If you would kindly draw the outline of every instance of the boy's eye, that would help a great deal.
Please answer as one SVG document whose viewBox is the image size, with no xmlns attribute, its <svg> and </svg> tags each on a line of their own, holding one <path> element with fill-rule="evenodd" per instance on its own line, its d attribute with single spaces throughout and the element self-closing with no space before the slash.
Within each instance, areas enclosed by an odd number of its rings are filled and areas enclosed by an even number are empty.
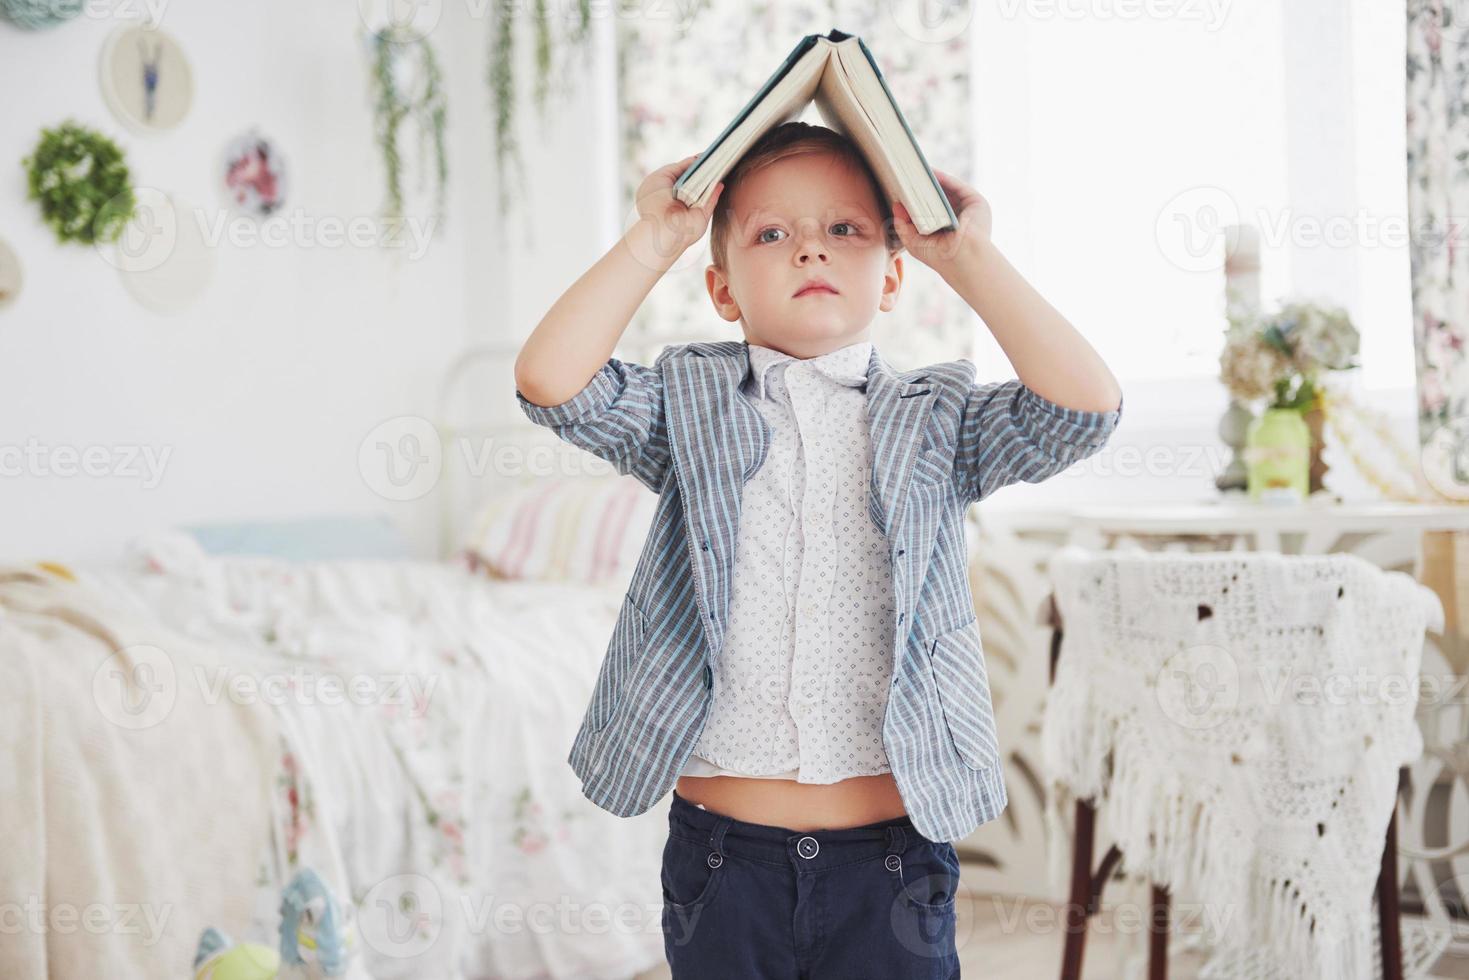
<svg viewBox="0 0 1469 980">
<path fill-rule="evenodd" d="M 834 229 L 843 228 L 849 229 L 845 232 L 840 233 L 838 237 L 851 237 L 859 233 L 857 226 L 851 222 L 844 221 L 835 223 L 830 227 Z M 770 227 L 761 230 L 757 235 L 757 243 L 770 243 L 776 240 L 764 236 L 771 232 L 784 233 L 780 228 Z"/>
</svg>

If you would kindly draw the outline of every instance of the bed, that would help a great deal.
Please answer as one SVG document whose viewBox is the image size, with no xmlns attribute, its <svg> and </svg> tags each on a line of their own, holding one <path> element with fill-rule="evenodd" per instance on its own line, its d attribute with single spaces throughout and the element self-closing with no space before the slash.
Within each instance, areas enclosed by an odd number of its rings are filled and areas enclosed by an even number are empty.
<svg viewBox="0 0 1469 980">
<path fill-rule="evenodd" d="M 565 761 L 610 636 L 654 499 L 631 480 L 581 462 L 565 473 L 479 466 L 459 448 L 483 440 L 525 449 L 555 440 L 520 415 L 507 382 L 513 350 L 482 347 L 451 366 L 435 421 L 446 463 L 434 495 L 415 503 L 438 520 L 439 555 L 425 559 L 304 548 L 305 532 L 270 524 L 270 545 L 252 550 L 248 530 L 166 529 L 142 533 L 106 568 L 42 561 L 0 565 L 0 650 L 11 675 L 0 696 L 0 729 L 15 758 L 0 774 L 0 881 L 15 924 L 0 942 L 0 976 L 187 977 L 206 925 L 239 939 L 275 946 L 282 890 L 296 869 L 311 867 L 352 907 L 359 961 L 372 977 L 627 978 L 663 962 L 659 860 L 666 833 L 665 809 L 621 819 L 587 801 Z M 498 392 L 489 420 L 467 423 L 453 412 L 485 389 Z M 324 539 L 361 544 L 364 536 L 338 530 Z"/>
</svg>

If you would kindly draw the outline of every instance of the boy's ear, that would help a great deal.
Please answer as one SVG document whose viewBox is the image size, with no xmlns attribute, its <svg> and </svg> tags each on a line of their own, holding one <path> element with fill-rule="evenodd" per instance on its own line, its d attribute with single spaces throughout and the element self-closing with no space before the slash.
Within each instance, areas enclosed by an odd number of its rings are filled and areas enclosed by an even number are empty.
<svg viewBox="0 0 1469 980">
<path fill-rule="evenodd" d="M 741 318 L 740 309 L 729 288 L 728 281 L 723 271 L 716 264 L 710 264 L 706 269 L 706 287 L 717 312 L 726 321 L 733 322 Z"/>
<path fill-rule="evenodd" d="M 903 262 L 902 255 L 898 253 L 892 253 L 889 257 L 887 268 L 885 272 L 879 310 L 888 312 L 895 308 L 900 293 L 903 274 Z"/>
</svg>

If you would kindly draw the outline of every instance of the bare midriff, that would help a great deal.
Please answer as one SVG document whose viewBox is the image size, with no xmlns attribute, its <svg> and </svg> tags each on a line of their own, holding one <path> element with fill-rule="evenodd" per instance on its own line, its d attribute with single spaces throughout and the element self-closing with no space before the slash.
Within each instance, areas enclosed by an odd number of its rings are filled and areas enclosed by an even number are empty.
<svg viewBox="0 0 1469 980">
<path fill-rule="evenodd" d="M 675 787 L 679 796 L 712 812 L 744 821 L 806 831 L 855 827 L 903 816 L 906 812 L 891 772 L 874 775 L 852 777 L 829 784 L 800 783 L 795 780 L 727 776 L 680 776 Z"/>
</svg>

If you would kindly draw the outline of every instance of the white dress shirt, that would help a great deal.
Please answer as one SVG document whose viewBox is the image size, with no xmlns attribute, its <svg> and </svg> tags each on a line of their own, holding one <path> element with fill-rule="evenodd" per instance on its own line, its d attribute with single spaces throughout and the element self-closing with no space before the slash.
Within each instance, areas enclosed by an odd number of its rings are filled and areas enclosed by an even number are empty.
<svg viewBox="0 0 1469 980">
<path fill-rule="evenodd" d="M 821 784 L 890 771 L 882 740 L 893 638 L 891 571 L 887 540 L 867 513 L 871 460 L 866 411 L 866 375 L 873 344 L 863 341 L 811 358 L 799 359 L 767 347 L 749 344 L 750 370 L 741 388 L 770 426 L 771 440 L 765 460 L 743 488 L 728 630 L 721 655 L 713 664 L 712 699 L 705 727 L 683 774 L 781 778 Z"/>
</svg>

